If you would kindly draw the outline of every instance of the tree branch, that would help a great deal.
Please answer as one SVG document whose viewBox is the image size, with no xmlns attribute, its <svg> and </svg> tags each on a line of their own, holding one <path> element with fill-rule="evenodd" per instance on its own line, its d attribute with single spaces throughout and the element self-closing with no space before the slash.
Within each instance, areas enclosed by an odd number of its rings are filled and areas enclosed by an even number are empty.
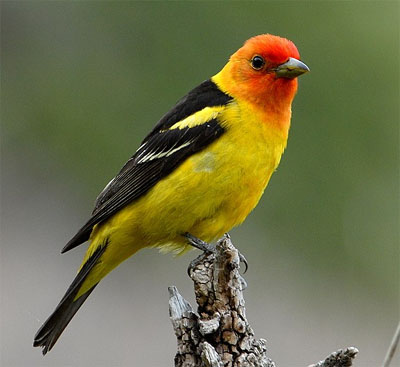
<svg viewBox="0 0 400 367">
<path fill-rule="evenodd" d="M 358 348 L 350 347 L 345 349 L 341 349 L 329 355 L 325 360 L 321 361 L 316 364 L 311 365 L 308 367 L 348 367 L 352 366 L 352 362 L 358 353 Z"/>
<path fill-rule="evenodd" d="M 170 316 L 177 339 L 178 349 L 175 358 L 175 367 L 276 367 L 275 363 L 267 356 L 266 340 L 262 339 L 256 340 L 253 331 L 246 318 L 243 294 L 246 284 L 239 272 L 240 255 L 227 234 L 217 244 L 215 253 L 203 253 L 190 264 L 189 274 L 194 283 L 194 288 L 198 309 L 195 313 L 191 306 L 179 293 L 175 286 L 169 288 L 170 297 L 169 306 Z M 355 348 L 348 348 L 333 353 L 324 360 L 308 367 L 350 367 L 354 358 L 359 351 Z"/>
<path fill-rule="evenodd" d="M 400 340 L 400 321 L 399 323 L 396 330 L 386 355 L 383 363 L 383 367 L 389 367 L 394 355 Z"/>
</svg>

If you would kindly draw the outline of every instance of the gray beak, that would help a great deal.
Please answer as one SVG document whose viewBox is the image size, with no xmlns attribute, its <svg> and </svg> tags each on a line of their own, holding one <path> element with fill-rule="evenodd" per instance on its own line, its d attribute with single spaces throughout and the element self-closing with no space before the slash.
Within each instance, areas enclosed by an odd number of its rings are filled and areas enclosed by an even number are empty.
<svg viewBox="0 0 400 367">
<path fill-rule="evenodd" d="M 290 59 L 286 62 L 280 65 L 276 68 L 274 70 L 275 73 L 278 78 L 283 78 L 292 79 L 298 76 L 310 71 L 310 70 L 307 65 L 302 62 L 301 61 L 294 58 L 288 58 Z"/>
</svg>

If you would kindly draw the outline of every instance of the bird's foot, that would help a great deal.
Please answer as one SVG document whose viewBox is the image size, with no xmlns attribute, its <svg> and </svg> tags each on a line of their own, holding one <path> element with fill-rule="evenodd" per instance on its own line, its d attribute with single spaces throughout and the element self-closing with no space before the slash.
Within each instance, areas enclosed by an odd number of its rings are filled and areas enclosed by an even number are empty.
<svg viewBox="0 0 400 367">
<path fill-rule="evenodd" d="M 190 245 L 204 252 L 204 254 L 208 254 L 213 253 L 213 255 L 216 251 L 216 246 L 208 243 L 194 236 L 189 233 L 185 233 L 184 236 L 187 240 Z M 191 269 L 193 269 L 197 266 L 199 262 L 199 258 L 196 258 L 190 262 L 187 272 L 188 275 L 191 276 Z"/>
<path fill-rule="evenodd" d="M 198 249 L 206 253 L 215 253 L 216 249 L 216 245 L 210 244 L 194 236 L 189 233 L 185 233 L 184 236 L 188 241 L 189 244 Z"/>
<path fill-rule="evenodd" d="M 187 239 L 189 244 L 205 253 L 215 253 L 216 251 L 216 245 L 210 244 L 196 237 L 189 233 L 185 233 L 184 236 Z M 243 263 L 245 267 L 244 273 L 246 273 L 248 269 L 248 263 L 245 257 L 240 252 L 238 253 L 239 257 L 240 263 Z M 188 275 L 190 271 L 190 270 L 194 265 L 193 261 L 189 266 L 188 271 Z M 229 236 L 228 232 L 223 236 Z"/>
<path fill-rule="evenodd" d="M 248 264 L 247 260 L 243 254 L 241 254 L 238 250 L 238 254 L 240 263 L 243 263 L 245 267 L 243 274 L 245 274 L 247 271 L 249 267 Z M 229 233 L 225 233 L 224 236 L 225 237 L 226 237 L 230 239 L 230 237 Z"/>
</svg>

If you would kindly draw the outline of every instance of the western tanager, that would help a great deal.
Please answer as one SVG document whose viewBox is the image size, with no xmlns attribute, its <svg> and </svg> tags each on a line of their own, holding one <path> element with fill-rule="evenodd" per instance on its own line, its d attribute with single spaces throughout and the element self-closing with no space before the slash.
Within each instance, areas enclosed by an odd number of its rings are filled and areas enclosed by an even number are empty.
<svg viewBox="0 0 400 367">
<path fill-rule="evenodd" d="M 297 89 L 297 76 L 310 70 L 301 60 L 296 46 L 289 40 L 268 34 L 252 37 L 236 52 L 232 55 L 221 71 L 192 90 L 164 115 L 146 137 L 135 153 L 98 196 L 91 217 L 61 251 L 65 252 L 89 240 L 90 244 L 77 275 L 53 313 L 46 321 L 36 334 L 33 345 L 43 347 L 43 355 L 51 350 L 62 332 L 77 311 L 102 278 L 123 261 L 144 247 L 157 247 L 164 252 L 172 251 L 182 252 L 189 247 L 188 236 L 201 239 L 208 242 L 217 239 L 232 228 L 242 223 L 258 202 L 272 174 L 278 165 L 287 142 L 291 116 L 291 104 Z"/>
</svg>

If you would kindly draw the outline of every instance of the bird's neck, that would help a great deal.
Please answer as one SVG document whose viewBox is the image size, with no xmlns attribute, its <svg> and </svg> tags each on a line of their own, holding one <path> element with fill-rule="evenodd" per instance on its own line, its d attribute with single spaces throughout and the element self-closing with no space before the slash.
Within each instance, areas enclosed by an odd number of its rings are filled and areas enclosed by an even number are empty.
<svg viewBox="0 0 400 367">
<path fill-rule="evenodd" d="M 252 85 L 249 83 L 244 84 L 232 82 L 232 80 L 224 69 L 213 77 L 212 81 L 225 93 L 231 96 L 237 101 L 248 105 L 261 122 L 267 124 L 279 134 L 283 137 L 287 138 L 290 126 L 291 112 L 291 105 L 297 90 L 297 80 L 281 79 L 277 79 L 270 83 L 261 87 Z"/>
</svg>

